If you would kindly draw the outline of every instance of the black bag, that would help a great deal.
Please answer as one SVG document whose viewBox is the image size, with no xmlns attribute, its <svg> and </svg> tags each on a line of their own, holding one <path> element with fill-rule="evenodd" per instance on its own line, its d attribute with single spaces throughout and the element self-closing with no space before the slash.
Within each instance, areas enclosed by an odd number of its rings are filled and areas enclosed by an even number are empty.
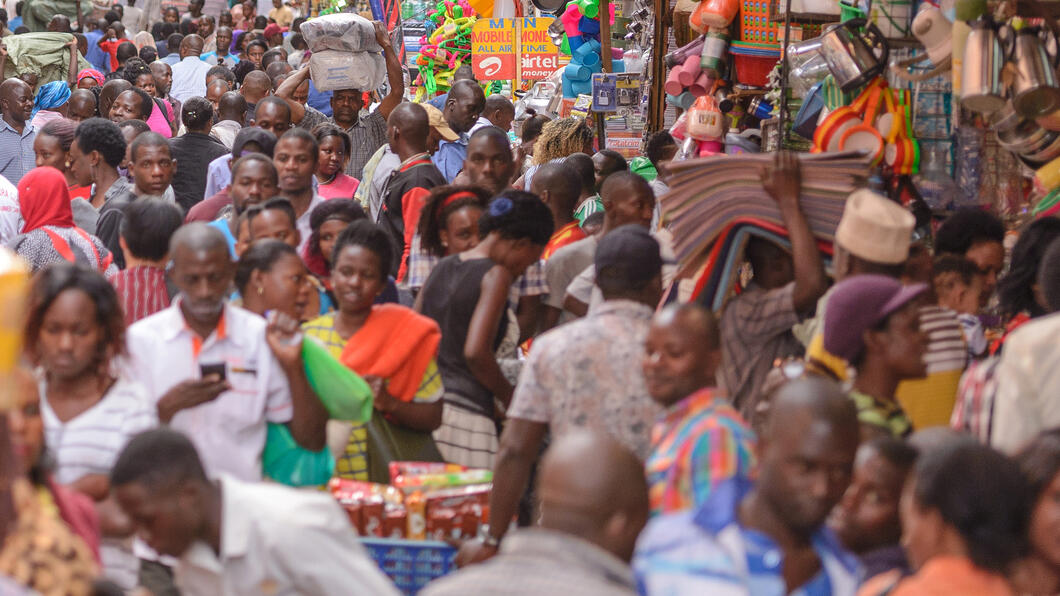
<svg viewBox="0 0 1060 596">
<path fill-rule="evenodd" d="M 396 461 L 445 462 L 434 441 L 431 433 L 410 429 L 388 421 L 379 411 L 373 410 L 372 418 L 365 426 L 367 438 L 366 452 L 369 481 L 390 484 L 389 462 Z"/>
</svg>

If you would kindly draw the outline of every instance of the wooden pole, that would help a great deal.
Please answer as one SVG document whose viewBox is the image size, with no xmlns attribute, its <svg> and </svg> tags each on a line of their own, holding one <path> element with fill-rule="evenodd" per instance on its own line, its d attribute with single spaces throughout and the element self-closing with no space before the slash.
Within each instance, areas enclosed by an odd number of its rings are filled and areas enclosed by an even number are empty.
<svg viewBox="0 0 1060 596">
<path fill-rule="evenodd" d="M 611 0 L 601 0 L 599 8 L 600 32 L 601 54 L 601 62 L 602 72 L 611 74 L 612 68 L 611 48 L 610 11 Z M 606 148 L 606 140 L 605 117 L 604 113 L 595 114 L 596 118 L 596 131 L 598 142 L 598 149 L 602 150 Z"/>
<path fill-rule="evenodd" d="M 670 24 L 670 19 L 667 0 L 654 0 L 654 35 L 651 54 L 651 88 L 649 94 L 649 110 L 647 128 L 648 132 L 653 133 L 659 130 L 663 127 L 665 115 L 665 95 L 663 91 L 663 83 L 665 79 L 665 69 L 664 58 L 667 49 Z"/>
</svg>

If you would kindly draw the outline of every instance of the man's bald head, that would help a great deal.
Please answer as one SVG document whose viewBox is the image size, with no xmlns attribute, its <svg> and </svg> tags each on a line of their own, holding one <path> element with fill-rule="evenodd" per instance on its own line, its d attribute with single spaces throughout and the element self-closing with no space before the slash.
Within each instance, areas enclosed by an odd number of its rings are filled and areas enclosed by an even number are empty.
<svg viewBox="0 0 1060 596">
<path fill-rule="evenodd" d="M 577 175 L 570 166 L 562 162 L 550 163 L 540 166 L 533 176 L 530 191 L 545 201 L 552 211 L 558 217 L 565 216 L 564 220 L 560 220 L 557 224 L 564 223 L 570 218 L 577 205 L 581 189 L 580 185 L 577 180 Z"/>
<path fill-rule="evenodd" d="M 255 70 L 247 74 L 240 89 L 248 103 L 256 103 L 269 94 L 272 90 L 271 81 L 266 73 L 262 71 Z"/>
<path fill-rule="evenodd" d="M 474 126 L 485 107 L 485 96 L 481 87 L 475 82 L 471 80 L 463 80 L 454 83 L 449 92 L 443 112 L 445 118 L 451 129 L 458 133 L 467 132 Z"/>
<path fill-rule="evenodd" d="M 417 153 L 426 151 L 427 138 L 429 131 L 429 120 L 426 112 L 421 105 L 409 102 L 404 102 L 395 107 L 388 119 L 388 126 L 391 132 L 390 137 L 393 150 L 398 153 L 398 148 L 393 148 L 394 139 L 409 149 Z"/>
<path fill-rule="evenodd" d="M 85 89 L 75 89 L 72 93 L 68 102 L 69 103 L 68 116 L 73 120 L 78 122 L 95 116 L 98 103 L 97 97 L 92 91 Z"/>
<path fill-rule="evenodd" d="M 626 561 L 631 559 L 636 539 L 647 520 L 649 507 L 647 486 L 642 462 L 630 451 L 606 434 L 590 431 L 575 431 L 556 440 L 543 457 L 538 484 L 538 495 L 542 527 L 576 536 L 593 543 Z"/>
<path fill-rule="evenodd" d="M 19 78 L 9 78 L 0 83 L 0 108 L 3 112 L 3 119 L 14 126 L 22 127 L 31 117 L 34 99 L 33 88 L 27 83 Z"/>
<path fill-rule="evenodd" d="M 487 97 L 485 101 L 485 108 L 482 113 L 482 116 L 489 120 L 495 126 L 506 132 L 510 129 L 515 116 L 515 108 L 513 103 L 506 97 L 498 93 L 496 93 Z"/>
<path fill-rule="evenodd" d="M 54 32 L 69 33 L 72 31 L 70 18 L 64 15 L 54 15 L 48 24 L 47 28 L 49 32 Z"/>
<path fill-rule="evenodd" d="M 791 533 L 807 540 L 820 528 L 849 485 L 859 440 L 859 426 L 857 412 L 853 402 L 837 384 L 827 379 L 812 377 L 788 382 L 776 392 L 759 444 L 760 454 L 759 476 L 754 490 L 759 494 L 758 505 L 770 509 L 770 514 L 784 524 Z"/>
<path fill-rule="evenodd" d="M 247 107 L 246 99 L 239 93 L 235 91 L 228 91 L 222 95 L 218 103 L 218 120 L 232 120 L 242 124 L 245 119 Z"/>
<path fill-rule="evenodd" d="M 201 55 L 204 47 L 204 41 L 202 37 L 197 34 L 190 34 L 183 39 L 180 45 L 180 55 L 182 59 L 189 56 L 197 56 Z"/>
<path fill-rule="evenodd" d="M 710 311 L 695 303 L 668 306 L 654 316 L 646 339 L 643 369 L 648 390 L 653 399 L 665 407 L 669 407 L 699 390 L 715 386 L 715 373 L 720 363 L 720 347 L 717 320 Z"/>
<path fill-rule="evenodd" d="M 174 234 L 171 239 L 169 253 L 176 262 L 179 254 L 207 253 L 222 252 L 227 256 L 229 252 L 227 241 L 222 233 L 216 228 L 199 222 L 182 225 Z"/>
<path fill-rule="evenodd" d="M 275 89 L 279 86 L 277 79 L 281 76 L 291 72 L 294 68 L 287 62 L 282 60 L 272 62 L 265 68 L 265 72 L 272 82 Z"/>
</svg>

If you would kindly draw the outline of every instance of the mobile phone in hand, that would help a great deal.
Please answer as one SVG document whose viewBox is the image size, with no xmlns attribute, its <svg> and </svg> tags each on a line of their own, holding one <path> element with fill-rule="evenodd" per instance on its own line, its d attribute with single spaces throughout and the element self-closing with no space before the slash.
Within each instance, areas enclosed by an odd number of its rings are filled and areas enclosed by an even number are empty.
<svg viewBox="0 0 1060 596">
<path fill-rule="evenodd" d="M 214 364 L 200 364 L 201 378 L 205 379 L 212 375 L 217 375 L 220 381 L 226 380 L 226 368 L 224 363 L 216 363 Z"/>
</svg>

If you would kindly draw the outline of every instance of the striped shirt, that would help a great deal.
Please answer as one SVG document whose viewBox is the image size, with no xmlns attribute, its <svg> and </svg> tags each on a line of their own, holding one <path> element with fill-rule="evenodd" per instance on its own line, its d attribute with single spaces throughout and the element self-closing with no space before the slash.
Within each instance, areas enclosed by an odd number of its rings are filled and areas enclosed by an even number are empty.
<svg viewBox="0 0 1060 596">
<path fill-rule="evenodd" d="M 35 154 L 33 146 L 37 130 L 27 121 L 25 124 L 21 135 L 4 120 L 0 118 L 0 174 L 15 186 L 27 172 L 35 167 Z"/>
<path fill-rule="evenodd" d="M 659 516 L 651 520 L 638 539 L 633 566 L 640 594 L 676 596 L 744 596 L 784 596 L 789 594 L 783 574 L 783 552 L 772 538 L 761 532 L 746 527 L 738 520 L 738 507 L 751 488 L 751 482 L 735 479 L 718 485 L 705 503 L 694 510 Z M 832 532 L 823 525 L 812 534 L 810 542 L 821 563 L 821 570 L 812 578 L 789 593 L 794 596 L 854 596 L 862 572 L 855 557 L 843 549 Z"/>
<path fill-rule="evenodd" d="M 160 268 L 148 266 L 138 266 L 120 271 L 110 277 L 109 281 L 114 287 L 122 303 L 126 326 L 160 311 L 169 306 L 170 300 L 165 279 L 165 271 Z"/>
<path fill-rule="evenodd" d="M 737 411 L 711 389 L 702 389 L 674 405 L 654 427 L 652 433 L 652 452 L 646 463 L 646 468 L 652 515 L 676 512 L 696 507 L 706 501 L 715 485 L 734 477 L 751 478 L 755 464 L 755 437 Z"/>
<path fill-rule="evenodd" d="M 40 386 L 42 419 L 44 424 L 45 442 L 48 452 L 56 463 L 55 478 L 59 484 L 68 485 L 88 475 L 108 475 L 121 450 L 133 435 L 158 425 L 156 409 L 149 401 L 145 389 L 139 384 L 120 377 L 99 402 L 73 418 L 65 421 L 60 420 L 48 401 L 46 383 L 42 380 Z M 119 539 L 104 538 L 101 544 L 100 554 L 104 569 L 104 576 L 129 590 L 135 586 L 140 563 L 132 553 L 130 544 Z"/>
<path fill-rule="evenodd" d="M 968 354 L 961 325 L 954 312 L 935 306 L 925 306 L 920 309 L 920 330 L 928 335 L 928 346 L 924 357 L 927 367 L 927 376 L 922 379 L 901 381 L 895 394 L 898 401 L 916 429 L 934 426 L 945 426 L 949 424 L 955 403 L 958 384 L 968 361 Z"/>
<path fill-rule="evenodd" d="M 599 194 L 590 197 L 577 207 L 573 214 L 579 225 L 583 227 L 585 220 L 595 213 L 605 211 Z"/>
</svg>

